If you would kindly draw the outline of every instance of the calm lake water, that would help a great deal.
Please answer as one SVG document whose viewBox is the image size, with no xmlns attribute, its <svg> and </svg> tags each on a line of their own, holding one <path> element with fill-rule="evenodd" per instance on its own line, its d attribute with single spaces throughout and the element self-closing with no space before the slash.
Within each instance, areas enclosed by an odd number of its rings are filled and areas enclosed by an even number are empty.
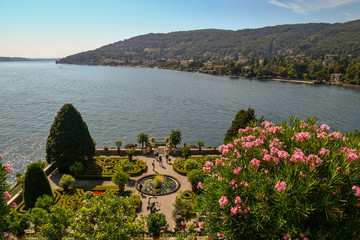
<svg viewBox="0 0 360 240">
<path fill-rule="evenodd" d="M 181 129 L 183 141 L 189 144 L 204 141 L 205 145 L 220 145 L 228 128 L 239 109 L 254 108 L 257 116 L 263 116 L 265 120 L 277 123 L 288 120 L 290 116 L 295 116 L 303 119 L 313 115 L 319 119 L 319 124 L 326 123 L 334 130 L 349 131 L 360 128 L 360 90 L 329 86 L 316 86 L 304 84 L 239 79 L 201 74 L 154 69 L 64 65 L 57 65 L 53 62 L 0 62 L 0 154 L 3 154 L 5 162 L 10 163 L 16 172 L 24 172 L 28 164 L 45 158 L 45 144 L 52 123 L 59 109 L 66 103 L 72 103 L 79 110 L 87 124 L 92 137 L 97 141 L 97 147 L 112 146 L 116 140 L 122 140 L 124 144 L 136 141 L 137 135 L 143 132 L 162 140 L 173 129 Z M 14 181 L 15 174 L 11 174 L 10 182 Z"/>
</svg>

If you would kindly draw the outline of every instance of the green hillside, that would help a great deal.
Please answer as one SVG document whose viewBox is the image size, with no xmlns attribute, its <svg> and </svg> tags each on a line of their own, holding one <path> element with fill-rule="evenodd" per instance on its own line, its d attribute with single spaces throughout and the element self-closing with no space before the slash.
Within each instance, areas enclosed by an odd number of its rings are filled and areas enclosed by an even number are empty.
<svg viewBox="0 0 360 240">
<path fill-rule="evenodd" d="M 123 65 L 142 64 L 146 65 L 147 61 L 161 60 L 198 59 L 220 59 L 228 56 L 236 59 L 240 56 L 245 57 L 269 57 L 281 55 L 284 56 L 291 54 L 302 54 L 320 56 L 318 55 L 333 54 L 360 56 L 360 20 L 339 24 L 316 23 L 304 24 L 282 25 L 257 29 L 245 29 L 236 31 L 211 29 L 175 32 L 164 34 L 148 34 L 135 37 L 104 46 L 95 50 L 80 53 L 69 56 L 60 60 L 59 63 L 86 64 Z"/>
</svg>

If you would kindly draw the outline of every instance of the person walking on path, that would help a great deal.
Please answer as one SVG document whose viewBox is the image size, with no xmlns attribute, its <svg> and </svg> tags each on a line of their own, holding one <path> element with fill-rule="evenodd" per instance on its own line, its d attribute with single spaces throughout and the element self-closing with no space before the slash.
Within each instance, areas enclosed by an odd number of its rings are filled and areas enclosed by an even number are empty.
<svg viewBox="0 0 360 240">
<path fill-rule="evenodd" d="M 162 158 L 161 154 L 159 157 L 159 164 L 162 168 L 163 167 Z"/>
<path fill-rule="evenodd" d="M 155 171 L 155 161 L 154 159 L 152 163 L 153 171 Z"/>
</svg>

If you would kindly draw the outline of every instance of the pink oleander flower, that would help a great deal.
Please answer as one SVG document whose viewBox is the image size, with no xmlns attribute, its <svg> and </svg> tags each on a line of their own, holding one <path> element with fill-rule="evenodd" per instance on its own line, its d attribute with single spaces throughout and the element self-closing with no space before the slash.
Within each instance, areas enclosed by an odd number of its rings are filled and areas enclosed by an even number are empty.
<svg viewBox="0 0 360 240">
<path fill-rule="evenodd" d="M 300 141 L 302 142 L 306 139 L 310 139 L 311 135 L 309 132 L 301 132 L 297 133 L 294 137 L 296 141 Z"/>
<path fill-rule="evenodd" d="M 286 184 L 283 180 L 281 183 L 279 180 L 275 186 L 275 188 L 276 188 L 278 192 L 280 192 L 284 190 L 286 190 Z"/>
<path fill-rule="evenodd" d="M 329 131 L 330 129 L 330 127 L 328 125 L 324 124 L 323 123 L 320 127 L 321 130 L 324 131 Z"/>
<path fill-rule="evenodd" d="M 16 209 L 17 207 L 17 205 L 14 201 L 11 205 L 12 208 Z"/>
<path fill-rule="evenodd" d="M 343 136 L 342 135 L 340 132 L 334 132 L 330 134 L 327 136 L 331 139 L 329 140 L 334 140 L 335 138 L 340 139 L 342 139 Z"/>
<path fill-rule="evenodd" d="M 233 172 L 235 175 L 239 175 L 242 169 L 243 168 L 239 167 L 235 169 L 234 168 Z"/>
<path fill-rule="evenodd" d="M 211 167 L 203 167 L 202 171 L 203 169 L 203 172 L 207 173 L 205 172 L 208 172 L 210 173 L 211 171 Z"/>
<path fill-rule="evenodd" d="M 0 160 L 3 160 L 3 157 L 0 153 Z"/>
<path fill-rule="evenodd" d="M 228 199 L 226 197 L 222 196 L 219 200 L 220 207 L 221 206 L 223 206 L 227 204 L 228 203 Z"/>
<path fill-rule="evenodd" d="M 6 191 L 3 193 L 5 194 L 5 198 L 8 200 L 12 199 L 11 198 L 11 195 Z"/>
<path fill-rule="evenodd" d="M 200 228 L 202 228 L 206 225 L 205 224 L 204 222 L 200 222 L 198 223 Z"/>
<path fill-rule="evenodd" d="M 307 123 L 302 123 L 301 125 L 300 123 L 300 128 L 303 128 L 301 129 L 306 128 L 309 126 Z"/>
<path fill-rule="evenodd" d="M 234 203 L 237 204 L 242 202 L 242 201 L 241 197 L 237 196 L 235 199 Z"/>
<path fill-rule="evenodd" d="M 264 161 L 269 162 L 271 159 L 271 155 L 267 154 L 265 154 L 263 158 Z"/>
<path fill-rule="evenodd" d="M 5 164 L 4 166 L 6 170 L 7 170 L 9 174 L 15 171 L 14 170 L 14 169 L 11 168 L 9 164 Z"/>
<path fill-rule="evenodd" d="M 284 151 L 278 151 L 277 154 L 279 157 L 280 158 L 287 159 L 290 155 L 288 152 Z"/>
<path fill-rule="evenodd" d="M 255 158 L 250 161 L 250 162 L 253 166 L 258 167 L 260 165 L 260 161 L 257 159 Z"/>
<path fill-rule="evenodd" d="M 207 161 L 205 164 L 206 167 L 212 167 L 214 165 L 211 161 Z"/>
<path fill-rule="evenodd" d="M 215 164 L 216 166 L 220 165 L 220 160 L 218 159 L 215 160 Z"/>
<path fill-rule="evenodd" d="M 238 209 L 235 205 L 235 207 L 231 208 L 230 213 L 231 211 L 231 215 L 236 215 L 238 211 Z"/>
<path fill-rule="evenodd" d="M 360 187 L 358 187 L 354 185 L 352 188 L 352 189 L 356 191 L 355 195 L 358 196 L 360 196 Z"/>
<path fill-rule="evenodd" d="M 285 239 L 283 240 L 288 240 L 289 239 L 290 240 L 291 239 L 291 235 L 289 233 L 287 234 L 283 237 Z"/>
<path fill-rule="evenodd" d="M 203 189 L 203 186 L 201 180 L 199 183 L 198 181 L 197 188 L 198 189 Z"/>
<path fill-rule="evenodd" d="M 300 161 L 303 162 L 304 162 L 308 159 L 307 158 L 301 150 L 297 148 L 296 147 L 294 153 L 291 157 L 290 161 L 292 161 L 296 163 Z"/>
<path fill-rule="evenodd" d="M 322 133 L 317 133 L 317 137 L 319 138 L 323 138 L 327 136 L 327 133 L 325 132 L 320 132 Z"/>
<path fill-rule="evenodd" d="M 330 152 L 330 150 L 324 148 L 321 148 L 320 152 L 319 150 L 319 154 L 324 155 L 325 157 L 325 155 L 329 156 Z"/>
</svg>

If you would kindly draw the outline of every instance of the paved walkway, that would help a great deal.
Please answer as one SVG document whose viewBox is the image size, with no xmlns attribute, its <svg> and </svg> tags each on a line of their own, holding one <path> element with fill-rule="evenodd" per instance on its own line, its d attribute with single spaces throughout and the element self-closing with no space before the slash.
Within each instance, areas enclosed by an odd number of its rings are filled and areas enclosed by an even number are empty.
<svg viewBox="0 0 360 240">
<path fill-rule="evenodd" d="M 156 201 L 159 203 L 160 213 L 165 213 L 167 222 L 170 228 L 169 230 L 173 230 L 174 221 L 171 216 L 176 196 L 181 192 L 179 191 L 191 190 L 191 184 L 187 181 L 187 177 L 179 174 L 174 171 L 172 167 L 172 164 L 176 158 L 170 156 L 171 162 L 167 164 L 164 153 L 164 150 L 160 147 L 159 151 L 164 155 L 162 155 L 163 161 L 163 167 L 161 167 L 154 157 L 146 156 L 135 156 L 135 158 L 139 158 L 147 163 L 147 171 L 141 175 L 136 177 L 132 177 L 128 184 L 126 184 L 125 189 L 126 190 L 136 191 L 135 186 L 136 181 L 142 177 L 156 173 L 165 174 L 175 177 L 179 181 L 181 185 L 178 191 L 174 193 L 167 195 L 161 196 L 157 196 Z M 77 180 L 73 186 L 116 186 L 112 181 L 92 180 Z M 53 189 L 59 188 L 59 181 L 62 175 L 56 171 L 49 176 L 50 184 Z M 140 213 L 146 215 L 150 213 L 147 209 L 148 201 L 149 196 L 142 194 L 142 203 Z M 155 171 L 153 171 L 152 164 L 153 160 L 155 160 Z"/>
</svg>

